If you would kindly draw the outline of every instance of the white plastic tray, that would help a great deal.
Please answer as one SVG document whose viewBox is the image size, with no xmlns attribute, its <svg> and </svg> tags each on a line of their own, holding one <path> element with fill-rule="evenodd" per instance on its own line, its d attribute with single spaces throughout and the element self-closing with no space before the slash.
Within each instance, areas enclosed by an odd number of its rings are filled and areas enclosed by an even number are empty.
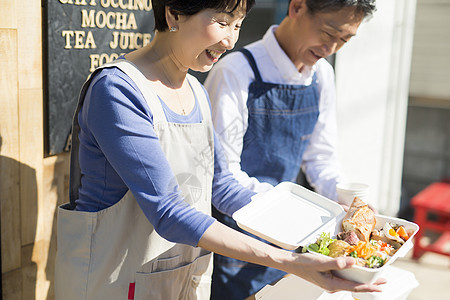
<svg viewBox="0 0 450 300">
<path fill-rule="evenodd" d="M 342 230 L 341 225 L 345 212 L 340 205 L 318 194 L 291 182 L 283 182 L 278 185 L 268 192 L 255 195 L 251 202 L 233 214 L 233 218 L 241 228 L 287 250 L 294 250 L 301 246 L 305 246 L 316 241 L 317 237 L 323 232 L 328 232 L 333 238 Z M 367 283 L 375 281 L 387 267 L 399 257 L 404 257 L 413 246 L 412 240 L 419 228 L 417 224 L 402 219 L 380 215 L 376 215 L 376 228 L 379 229 L 387 222 L 403 225 L 408 232 L 412 232 L 408 240 L 383 267 L 375 269 L 357 266 L 336 272 L 338 276 L 358 282 Z M 313 253 L 317 255 L 323 254 Z"/>
<path fill-rule="evenodd" d="M 310 236 L 315 236 L 316 232 L 321 232 L 335 228 L 345 215 L 344 211 L 340 205 L 320 195 L 300 186 L 290 182 L 283 182 L 278 185 L 268 192 L 255 195 L 250 203 L 234 213 L 232 217 L 237 223 L 239 227 L 268 241 L 285 249 L 293 250 L 302 245 L 305 240 Z"/>
</svg>

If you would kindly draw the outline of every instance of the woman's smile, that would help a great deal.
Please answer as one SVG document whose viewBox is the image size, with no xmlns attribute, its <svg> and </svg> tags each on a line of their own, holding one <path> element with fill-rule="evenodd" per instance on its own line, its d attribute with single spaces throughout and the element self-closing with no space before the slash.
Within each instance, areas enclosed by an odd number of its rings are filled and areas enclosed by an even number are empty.
<svg viewBox="0 0 450 300">
<path fill-rule="evenodd" d="M 210 59 L 214 63 L 218 61 L 220 57 L 224 52 L 218 52 L 213 50 L 207 49 L 206 52 L 207 55 Z"/>
</svg>

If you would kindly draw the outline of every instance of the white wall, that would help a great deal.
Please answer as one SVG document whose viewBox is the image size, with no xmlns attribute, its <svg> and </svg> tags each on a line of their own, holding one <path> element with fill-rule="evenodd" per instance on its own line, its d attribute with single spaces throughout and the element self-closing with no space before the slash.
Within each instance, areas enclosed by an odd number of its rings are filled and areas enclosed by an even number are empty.
<svg viewBox="0 0 450 300">
<path fill-rule="evenodd" d="M 450 0 L 417 0 L 417 12 L 415 20 L 414 40 L 410 86 L 410 95 L 416 97 L 440 99 L 450 100 L 450 51 Z"/>
<path fill-rule="evenodd" d="M 395 215 L 399 209 L 400 200 L 403 154 L 411 58 L 416 0 L 377 0 L 377 10 L 373 17 L 361 25 L 356 36 L 336 54 L 336 80 L 338 104 L 339 150 L 343 167 L 350 180 L 368 183 L 371 187 L 371 202 L 382 214 Z"/>
</svg>

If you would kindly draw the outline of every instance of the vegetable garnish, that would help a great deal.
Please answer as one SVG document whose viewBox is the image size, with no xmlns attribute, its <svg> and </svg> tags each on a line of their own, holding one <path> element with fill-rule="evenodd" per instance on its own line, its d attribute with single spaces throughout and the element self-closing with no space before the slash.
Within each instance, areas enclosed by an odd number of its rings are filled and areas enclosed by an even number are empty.
<svg viewBox="0 0 450 300">
<path fill-rule="evenodd" d="M 378 268 L 384 265 L 385 261 L 386 260 L 378 256 L 374 255 L 367 259 L 366 264 L 369 268 Z"/>
<path fill-rule="evenodd" d="M 369 242 L 359 241 L 357 245 L 355 246 L 351 246 L 348 251 L 348 253 L 351 253 L 355 251 L 357 253 L 357 257 L 361 257 L 362 258 L 367 259 L 375 254 L 377 250 L 377 248 Z"/>
<path fill-rule="evenodd" d="M 337 240 L 330 237 L 330 233 L 326 233 L 324 231 L 318 239 L 317 239 L 316 243 L 311 244 L 306 247 L 302 248 L 302 252 L 306 252 L 307 250 L 319 253 L 325 255 L 329 256 L 328 255 L 330 251 L 328 248 L 329 244 Z"/>
</svg>

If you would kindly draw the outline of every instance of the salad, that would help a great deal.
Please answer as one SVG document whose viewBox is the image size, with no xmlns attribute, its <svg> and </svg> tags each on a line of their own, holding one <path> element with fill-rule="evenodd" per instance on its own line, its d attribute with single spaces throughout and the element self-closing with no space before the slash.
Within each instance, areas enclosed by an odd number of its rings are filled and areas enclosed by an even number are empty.
<svg viewBox="0 0 450 300">
<path fill-rule="evenodd" d="M 409 235 L 403 226 L 391 223 L 387 223 L 379 230 L 374 229 L 371 233 L 369 241 L 360 240 L 353 232 L 342 232 L 338 234 L 336 238 L 332 238 L 329 233 L 324 232 L 317 238 L 316 242 L 303 247 L 302 252 L 307 252 L 307 251 L 319 253 L 328 256 L 332 257 L 349 256 L 354 257 L 357 261 L 357 265 L 369 268 L 379 268 L 383 266 L 409 238 Z"/>
</svg>

